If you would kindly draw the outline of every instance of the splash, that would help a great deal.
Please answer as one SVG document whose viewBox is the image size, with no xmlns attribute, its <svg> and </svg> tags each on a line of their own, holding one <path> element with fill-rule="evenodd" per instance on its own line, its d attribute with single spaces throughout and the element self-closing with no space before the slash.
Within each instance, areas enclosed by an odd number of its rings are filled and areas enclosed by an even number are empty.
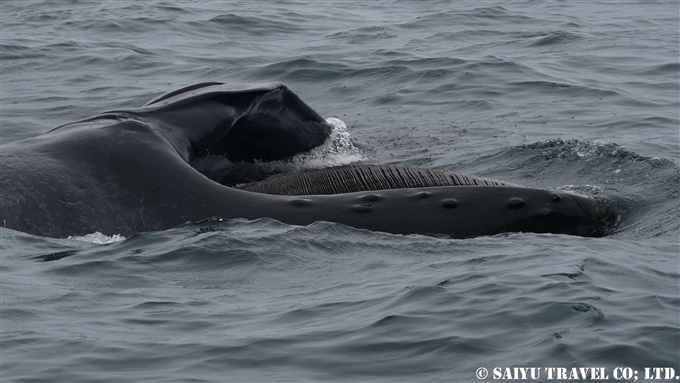
<svg viewBox="0 0 680 383">
<path fill-rule="evenodd" d="M 82 236 L 70 236 L 66 239 L 77 241 L 90 243 L 100 245 L 112 243 L 121 241 L 127 238 L 119 234 L 115 234 L 111 236 L 106 236 L 100 232 L 96 232 Z"/>
<path fill-rule="evenodd" d="M 322 145 L 313 149 L 308 153 L 299 154 L 293 157 L 292 163 L 301 169 L 329 167 L 334 166 L 345 165 L 365 159 L 363 152 L 353 144 L 345 122 L 338 118 L 330 117 L 325 120 L 332 128 L 330 135 Z"/>
</svg>

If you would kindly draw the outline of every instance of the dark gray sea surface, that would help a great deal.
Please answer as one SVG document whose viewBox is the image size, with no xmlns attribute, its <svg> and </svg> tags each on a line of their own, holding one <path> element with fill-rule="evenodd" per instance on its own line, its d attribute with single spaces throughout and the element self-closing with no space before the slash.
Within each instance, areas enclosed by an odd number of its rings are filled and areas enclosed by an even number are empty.
<svg viewBox="0 0 680 383">
<path fill-rule="evenodd" d="M 476 382 L 476 369 L 502 367 L 540 367 L 542 380 L 549 379 L 545 367 L 602 367 L 613 381 L 616 367 L 628 367 L 645 382 L 645 367 L 671 367 L 680 375 L 680 115 L 679 6 L 678 1 L 372 1 L 53 1 L 5 0 L 0 3 L 1 143 L 38 135 L 58 125 L 107 110 L 138 107 L 158 95 L 195 82 L 218 81 L 231 84 L 283 82 L 322 115 L 345 121 L 344 146 L 329 145 L 324 153 L 271 166 L 278 169 L 305 168 L 355 162 L 410 165 L 463 172 L 534 187 L 573 191 L 598 198 L 621 213 L 619 230 L 603 239 L 516 233 L 461 240 L 371 232 L 325 222 L 299 228 L 271 220 L 210 220 L 124 238 L 96 235 L 67 239 L 44 238 L 0 228 L 0 382 Z"/>
</svg>

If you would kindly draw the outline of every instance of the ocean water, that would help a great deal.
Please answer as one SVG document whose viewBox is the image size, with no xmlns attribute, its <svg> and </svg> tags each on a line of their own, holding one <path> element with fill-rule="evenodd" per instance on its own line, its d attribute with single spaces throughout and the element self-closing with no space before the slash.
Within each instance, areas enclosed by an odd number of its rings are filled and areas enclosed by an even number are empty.
<svg viewBox="0 0 680 383">
<path fill-rule="evenodd" d="M 645 367 L 673 368 L 680 376 L 680 6 L 677 1 L 371 1 L 145 1 L 7 0 L 0 3 L 1 143 L 38 135 L 58 125 L 106 110 L 140 106 L 158 95 L 194 82 L 215 81 L 237 84 L 282 81 L 323 116 L 344 121 L 344 149 L 330 144 L 324 153 L 280 167 L 316 167 L 355 162 L 410 165 L 458 171 L 535 187 L 577 191 L 600 199 L 623 212 L 620 229 L 606 238 L 517 233 L 461 240 L 369 232 L 323 221 L 301 228 L 270 220 L 210 220 L 125 238 L 96 235 L 66 239 L 45 238 L 0 228 L 0 382 L 477 382 L 476 369 L 501 367 L 538 367 L 547 381 L 546 367 L 602 367 L 613 381 L 616 367 L 630 368 L 638 381 L 645 381 Z"/>
</svg>

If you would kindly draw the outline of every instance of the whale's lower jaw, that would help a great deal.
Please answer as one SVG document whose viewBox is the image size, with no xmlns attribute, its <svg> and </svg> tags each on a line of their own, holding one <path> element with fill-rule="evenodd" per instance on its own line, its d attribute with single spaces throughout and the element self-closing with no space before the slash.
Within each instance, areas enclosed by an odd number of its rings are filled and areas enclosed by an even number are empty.
<svg viewBox="0 0 680 383">
<path fill-rule="evenodd" d="M 298 196 L 276 196 L 268 207 L 270 217 L 290 224 L 305 225 L 318 221 L 335 222 L 358 228 L 397 234 L 420 234 L 463 238 L 512 232 L 525 232 L 563 234 L 583 236 L 601 236 L 606 234 L 606 229 L 594 214 L 597 208 L 595 201 L 587 198 L 544 190 L 519 187 L 475 186 L 445 186 L 425 188 L 385 190 L 332 195 Z"/>
<path fill-rule="evenodd" d="M 286 209 L 287 213 L 278 218 L 284 222 L 306 224 L 314 220 L 338 222 L 371 230 L 402 234 L 427 234 L 463 238 L 509 232 L 553 233 L 586 236 L 601 236 L 607 233 L 607 221 L 603 219 L 608 209 L 590 198 L 576 195 L 522 187 L 502 181 L 447 171 L 417 168 L 399 165 L 356 165 L 350 165 L 280 174 L 261 181 L 237 186 L 241 190 L 289 197 L 272 210 Z"/>
<path fill-rule="evenodd" d="M 306 195 L 296 196 L 263 194 L 230 188 L 209 180 L 182 161 L 167 162 L 165 167 L 147 165 L 147 169 L 138 157 L 127 157 L 132 163 L 119 163 L 121 170 L 107 175 L 110 182 L 100 185 L 87 178 L 78 180 L 81 171 L 49 162 L 42 171 L 25 174 L 14 168 L 17 156 L 1 163 L 3 173 L 0 179 L 0 221 L 4 227 L 44 236 L 63 237 L 93 233 L 132 235 L 139 232 L 163 230 L 212 217 L 257 219 L 272 218 L 291 225 L 308 225 L 318 221 L 334 222 L 361 229 L 398 234 L 419 234 L 463 238 L 512 232 L 552 233 L 585 236 L 601 236 L 608 233 L 607 221 L 603 219 L 603 207 L 591 199 L 560 192 L 512 186 L 450 186 L 407 188 L 324 195 Z M 120 172 L 127 178 L 131 169 L 148 177 L 136 177 L 124 187 L 119 186 Z M 12 150 L 4 150 L 2 159 L 13 156 Z M 46 184 L 43 179 L 62 173 Z"/>
</svg>

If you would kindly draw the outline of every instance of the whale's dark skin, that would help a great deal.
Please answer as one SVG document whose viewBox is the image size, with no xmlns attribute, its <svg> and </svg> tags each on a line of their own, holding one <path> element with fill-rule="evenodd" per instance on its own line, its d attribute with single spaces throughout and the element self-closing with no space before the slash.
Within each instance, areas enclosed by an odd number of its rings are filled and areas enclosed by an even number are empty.
<svg viewBox="0 0 680 383">
<path fill-rule="evenodd" d="M 109 112 L 58 127 L 40 136 L 3 145 L 0 150 L 0 223 L 5 227 L 42 236 L 63 237 L 93 233 L 130 235 L 138 232 L 168 229 L 184 223 L 213 217 L 254 219 L 268 217 L 290 224 L 306 225 L 319 221 L 335 222 L 358 228 L 398 234 L 431 234 L 461 238 L 517 231 L 595 236 L 603 235 L 600 206 L 588 198 L 568 194 L 514 186 L 436 186 L 356 191 L 338 194 L 295 196 L 257 193 L 224 186 L 207 178 L 188 164 L 191 159 L 207 155 L 222 155 L 234 161 L 273 160 L 286 158 L 320 145 L 332 131 L 324 119 L 281 83 L 237 88 L 215 83 L 205 83 L 190 86 L 164 95 L 137 109 Z"/>
</svg>

